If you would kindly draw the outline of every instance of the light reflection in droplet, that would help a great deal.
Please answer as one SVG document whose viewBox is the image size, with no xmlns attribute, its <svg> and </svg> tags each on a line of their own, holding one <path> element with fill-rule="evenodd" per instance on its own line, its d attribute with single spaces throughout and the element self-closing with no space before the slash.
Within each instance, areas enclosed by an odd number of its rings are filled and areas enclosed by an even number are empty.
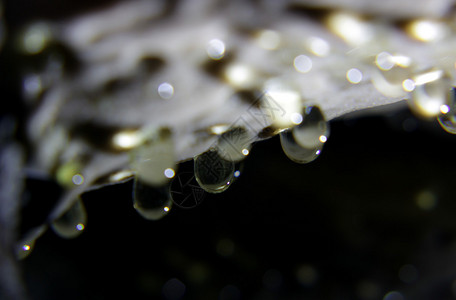
<svg viewBox="0 0 456 300">
<path fill-rule="evenodd" d="M 258 33 L 257 40 L 259 46 L 264 49 L 269 50 L 274 50 L 278 48 L 280 44 L 281 40 L 280 36 L 276 31 L 270 30 L 263 30 Z"/>
<path fill-rule="evenodd" d="M 210 58 L 214 60 L 219 60 L 223 58 L 225 54 L 226 48 L 225 44 L 222 40 L 218 39 L 212 39 L 208 44 L 206 48 L 207 53 Z"/>
<path fill-rule="evenodd" d="M 167 100 L 172 98 L 174 94 L 174 86 L 167 82 L 162 82 L 158 87 L 158 92 L 161 98 Z"/>
<path fill-rule="evenodd" d="M 170 168 L 166 168 L 164 172 L 164 175 L 168 178 L 173 178 L 175 176 L 175 172 L 174 169 Z"/>
<path fill-rule="evenodd" d="M 440 110 L 442 114 L 446 114 L 450 111 L 450 107 L 447 105 L 442 105 L 440 108 Z"/>
<path fill-rule="evenodd" d="M 169 178 L 165 176 L 164 171 L 168 168 L 176 169 L 176 163 L 174 155 L 174 142 L 172 138 L 171 131 L 167 128 L 158 128 L 153 130 L 146 142 L 142 143 L 140 146 L 135 148 L 132 153 L 131 158 L 132 169 L 136 170 L 136 176 L 146 185 L 159 187 L 169 182 Z"/>
<path fill-rule="evenodd" d="M 87 222 L 87 213 L 84 205 L 81 199 L 78 199 L 68 211 L 58 218 L 51 223 L 51 228 L 61 237 L 69 239 L 74 238 L 80 235 L 85 226 Z"/>
<path fill-rule="evenodd" d="M 312 37 L 307 40 L 309 51 L 312 53 L 317 56 L 324 57 L 328 55 L 330 51 L 330 47 L 329 43 L 325 40 L 321 38 L 317 37 Z"/>
<path fill-rule="evenodd" d="M 302 115 L 299 113 L 293 113 L 291 116 L 291 120 L 293 124 L 298 125 L 302 123 L 303 119 Z"/>
<path fill-rule="evenodd" d="M 304 55 L 297 55 L 299 56 L 295 57 L 294 62 L 293 64 L 295 69 L 299 72 L 304 73 L 311 71 L 312 67 L 312 61 L 308 56 Z"/>
<path fill-rule="evenodd" d="M 321 152 L 323 146 L 327 139 L 328 134 L 328 127 L 321 112 L 318 107 L 314 106 L 315 107 L 307 107 L 304 111 L 303 122 L 289 130 L 284 131 L 280 133 L 280 139 L 283 151 L 292 161 L 303 164 L 308 163 L 316 159 Z"/>
<path fill-rule="evenodd" d="M 242 161 L 250 152 L 252 141 L 250 134 L 244 127 L 235 127 L 224 133 L 220 136 L 218 140 L 215 148 L 218 153 L 220 157 L 226 160 L 236 162 Z"/>
<path fill-rule="evenodd" d="M 403 81 L 402 86 L 404 90 L 404 91 L 409 92 L 413 91 L 415 88 L 415 82 L 411 79 L 407 79 Z"/>
<path fill-rule="evenodd" d="M 27 241 L 23 241 L 19 243 L 16 249 L 16 252 L 15 252 L 17 259 L 19 259 L 20 260 L 25 258 L 30 255 L 34 248 L 35 244 L 35 240 L 29 240 Z"/>
<path fill-rule="evenodd" d="M 238 178 L 239 176 L 240 178 L 241 172 L 238 170 L 234 172 L 234 177 Z"/>
<path fill-rule="evenodd" d="M 72 182 L 76 185 L 82 185 L 84 182 L 84 177 L 80 174 L 75 174 L 72 178 Z"/>
<path fill-rule="evenodd" d="M 353 69 L 349 69 L 346 74 L 346 77 L 349 82 L 353 84 L 357 84 L 361 82 L 363 77 L 363 76 L 362 72 L 359 69 L 355 68 L 351 68 Z"/>
<path fill-rule="evenodd" d="M 442 70 L 431 70 L 417 75 L 413 77 L 415 84 L 415 88 L 411 93 L 411 98 L 408 102 L 410 107 L 414 113 L 421 117 L 425 118 L 438 117 L 441 113 L 442 106 L 446 105 L 449 106 L 451 101 L 451 81 Z"/>
<path fill-rule="evenodd" d="M 170 210 L 171 209 L 167 206 L 166 206 L 162 209 L 166 212 L 169 212 Z"/>
</svg>

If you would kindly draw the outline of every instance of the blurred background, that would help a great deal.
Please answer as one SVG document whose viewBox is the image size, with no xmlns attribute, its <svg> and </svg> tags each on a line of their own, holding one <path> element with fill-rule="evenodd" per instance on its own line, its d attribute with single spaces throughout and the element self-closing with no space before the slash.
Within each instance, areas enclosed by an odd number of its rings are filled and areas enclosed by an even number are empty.
<svg viewBox="0 0 456 300">
<path fill-rule="evenodd" d="M 20 263 L 26 285 L 31 299 L 110 299 L 122 296 L 131 299 L 373 299 L 393 300 L 414 299 L 456 299 L 456 202 L 454 198 L 454 181 L 456 138 L 446 133 L 435 123 L 422 122 L 413 117 L 406 108 L 398 108 L 395 112 L 382 116 L 359 117 L 332 121 L 330 137 L 320 157 L 309 165 L 299 165 L 292 162 L 283 154 L 278 137 L 255 144 L 244 164 L 240 178 L 223 194 L 204 194 L 199 205 L 191 209 L 173 208 L 168 216 L 156 222 L 144 220 L 133 208 L 130 182 L 87 193 L 82 197 L 88 211 L 88 224 L 82 235 L 72 240 L 61 239 L 50 229 L 38 240 L 32 253 Z M 46 0 L 4 1 L 4 22 L 10 35 L 29 21 L 43 19 L 60 20 L 102 5 L 109 1 L 90 1 L 66 2 Z M 27 181 L 27 193 L 30 198 L 39 200 L 38 205 L 25 208 L 21 225 L 24 232 L 45 219 L 60 190 L 52 183 L 36 179 Z M 14 69 L 3 69 L 20 62 L 7 61 L 3 55 L 1 83 L 4 97 L 13 103 L 8 113 L 24 118 L 18 92 L 19 86 Z M 184 162 L 177 172 L 192 172 L 192 162 Z"/>
</svg>

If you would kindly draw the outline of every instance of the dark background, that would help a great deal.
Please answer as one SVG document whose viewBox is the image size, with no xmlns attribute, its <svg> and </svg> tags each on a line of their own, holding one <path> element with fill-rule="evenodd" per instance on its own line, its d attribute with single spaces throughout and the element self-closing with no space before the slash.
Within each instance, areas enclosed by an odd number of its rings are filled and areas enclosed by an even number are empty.
<svg viewBox="0 0 456 300">
<path fill-rule="evenodd" d="M 169 215 L 159 221 L 148 221 L 139 216 L 132 207 L 132 182 L 85 194 L 83 198 L 88 210 L 89 221 L 84 234 L 73 240 L 60 239 L 51 230 L 37 241 L 35 250 L 23 263 L 25 277 L 33 299 L 108 299 L 120 293 L 134 299 L 380 299 L 390 300 L 411 299 L 454 299 L 456 272 L 456 205 L 453 185 L 456 139 L 439 128 L 437 123 L 423 123 L 410 116 L 406 108 L 389 117 L 371 117 L 331 122 L 331 135 L 320 157 L 309 165 L 299 165 L 292 162 L 282 153 L 278 137 L 256 144 L 245 162 L 243 174 L 225 193 L 213 195 L 208 193 L 199 206 L 186 210 L 174 207 Z M 417 201 L 421 195 L 431 195 L 435 201 L 435 207 L 421 208 Z M 185 172 L 193 167 L 187 162 L 180 170 Z"/>
</svg>

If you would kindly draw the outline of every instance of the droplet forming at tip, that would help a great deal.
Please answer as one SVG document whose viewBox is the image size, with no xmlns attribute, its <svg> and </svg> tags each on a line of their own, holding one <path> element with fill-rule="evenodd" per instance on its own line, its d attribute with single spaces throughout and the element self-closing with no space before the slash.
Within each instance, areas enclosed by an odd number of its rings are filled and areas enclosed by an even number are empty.
<svg viewBox="0 0 456 300">
<path fill-rule="evenodd" d="M 84 205 L 81 199 L 78 199 L 69 210 L 60 217 L 55 220 L 51 225 L 51 227 L 57 235 L 63 238 L 69 239 L 74 238 L 80 235 L 83 231 L 87 223 L 87 213 Z"/>
<path fill-rule="evenodd" d="M 303 121 L 298 125 L 281 133 L 280 138 L 283 151 L 292 161 L 302 164 L 308 163 L 316 159 L 321 153 L 324 143 L 326 142 L 329 135 L 329 128 L 320 109 L 315 106 L 308 106 L 303 111 Z"/>
<path fill-rule="evenodd" d="M 209 149 L 209 150 L 199 155 L 194 158 L 194 165 L 195 177 L 199 185 L 206 191 L 210 193 L 219 193 L 225 191 L 229 187 L 233 180 L 235 175 L 235 163 L 225 159 L 219 155 L 219 152 L 213 149 Z"/>
<path fill-rule="evenodd" d="M 133 191 L 133 205 L 137 212 L 143 217 L 148 220 L 158 220 L 162 218 L 170 212 L 172 205 L 172 200 L 169 189 L 169 185 L 165 185 L 160 187 L 151 186 L 144 182 L 139 178 L 135 176 Z"/>
</svg>

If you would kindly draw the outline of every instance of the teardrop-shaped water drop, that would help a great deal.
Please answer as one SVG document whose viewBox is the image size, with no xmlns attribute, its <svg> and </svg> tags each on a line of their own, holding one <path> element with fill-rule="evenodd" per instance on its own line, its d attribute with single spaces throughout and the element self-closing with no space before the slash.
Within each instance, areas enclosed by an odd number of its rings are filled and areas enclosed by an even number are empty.
<svg viewBox="0 0 456 300">
<path fill-rule="evenodd" d="M 200 186 L 206 191 L 210 193 L 219 193 L 225 191 L 231 184 L 234 178 L 235 166 L 234 162 L 225 159 L 219 155 L 218 151 L 210 148 L 209 150 L 199 155 L 194 158 L 194 167 L 195 177 Z"/>
<path fill-rule="evenodd" d="M 33 250 L 35 246 L 35 240 L 25 240 L 18 243 L 16 249 L 16 255 L 17 259 L 21 260 L 25 258 L 30 255 Z"/>
<path fill-rule="evenodd" d="M 309 106 L 304 109 L 302 115 L 302 122 L 291 130 L 294 137 L 297 143 L 303 147 L 310 149 L 314 149 L 321 148 L 323 143 L 325 143 L 329 134 L 328 131 L 329 131 L 327 123 L 324 118 L 323 114 L 318 106 Z"/>
<path fill-rule="evenodd" d="M 438 117 L 438 121 L 442 128 L 449 133 L 454 134 L 456 134 L 456 88 L 453 87 L 450 92 L 450 101 L 452 104 L 446 110 L 448 111 L 443 111 L 441 115 Z"/>
<path fill-rule="evenodd" d="M 174 153 L 174 145 L 170 130 L 166 128 L 161 128 L 150 139 L 133 151 L 132 166 L 136 171 L 136 176 L 145 184 L 153 186 L 161 186 L 167 183 L 174 175 L 176 168 Z"/>
<path fill-rule="evenodd" d="M 87 220 L 87 213 L 84 205 L 81 199 L 78 199 L 69 210 L 51 224 L 52 229 L 57 233 L 60 237 L 69 239 L 74 238 L 80 235 L 86 226 Z"/>
<path fill-rule="evenodd" d="M 246 158 L 250 152 L 252 142 L 252 138 L 247 130 L 241 127 L 235 127 L 222 134 L 219 138 L 217 142 L 216 149 L 219 154 L 223 159 L 234 162 L 238 162 Z"/>
<path fill-rule="evenodd" d="M 414 113 L 421 117 L 428 118 L 436 117 L 446 110 L 452 105 L 451 100 L 451 81 L 447 75 L 441 70 L 431 70 L 417 75 L 413 77 L 414 84 L 414 88 L 412 92 L 411 98 L 408 102 L 411 109 Z"/>
<path fill-rule="evenodd" d="M 319 156 L 321 152 L 321 148 L 313 148 L 311 149 L 303 147 L 298 144 L 291 130 L 287 130 L 280 134 L 280 139 L 283 151 L 287 156 L 288 158 L 297 163 L 303 164 L 308 163 L 314 160 Z"/>
<path fill-rule="evenodd" d="M 134 207 L 139 214 L 143 217 L 148 220 L 158 220 L 162 218 L 170 212 L 172 205 L 172 200 L 170 195 L 169 186 L 165 185 L 158 187 L 149 185 L 143 182 L 140 178 L 136 176 L 134 181 L 133 194 L 133 203 Z"/>
<path fill-rule="evenodd" d="M 293 161 L 301 164 L 308 163 L 316 159 L 320 154 L 324 144 L 326 142 L 329 135 L 329 127 L 319 107 L 315 106 L 309 106 L 304 109 L 302 115 L 302 122 L 298 125 L 281 133 L 280 138 L 283 151 Z"/>
</svg>

